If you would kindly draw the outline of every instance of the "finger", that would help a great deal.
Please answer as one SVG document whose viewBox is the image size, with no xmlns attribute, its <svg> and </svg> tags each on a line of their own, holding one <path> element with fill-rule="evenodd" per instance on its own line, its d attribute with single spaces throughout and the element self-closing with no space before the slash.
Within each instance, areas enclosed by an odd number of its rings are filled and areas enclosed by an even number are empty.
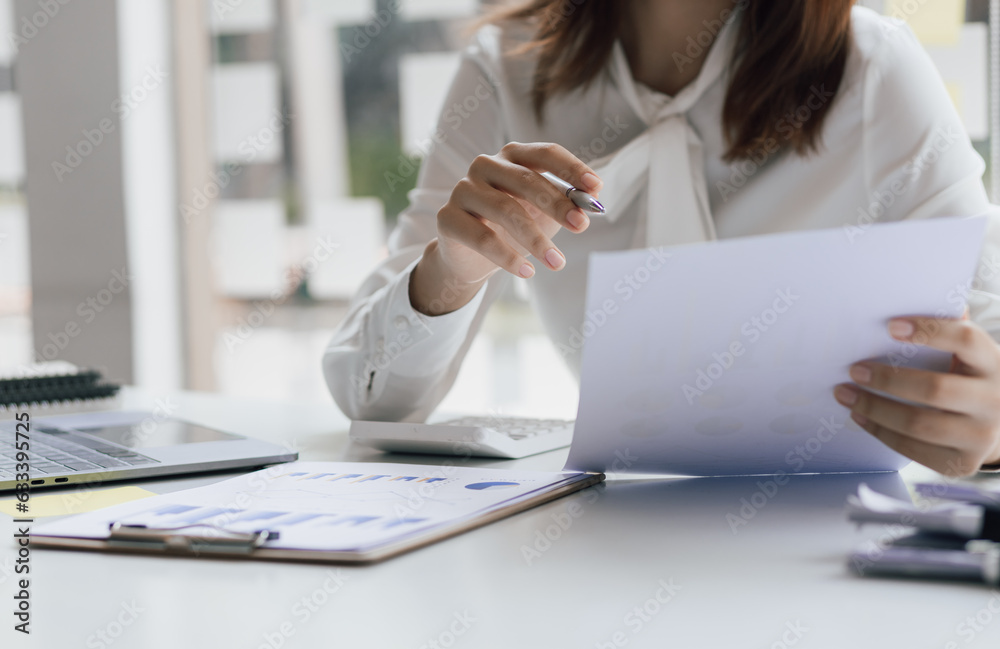
<svg viewBox="0 0 1000 649">
<path fill-rule="evenodd" d="M 982 376 L 991 374 L 997 370 L 996 342 L 980 327 L 968 321 L 960 320 L 918 317 L 905 317 L 891 320 L 888 327 L 890 334 L 896 339 L 953 353 L 961 363 L 965 365 L 976 375 Z"/>
<path fill-rule="evenodd" d="M 438 212 L 438 232 L 456 241 L 477 252 L 504 270 L 519 277 L 528 278 L 534 274 L 534 267 L 524 256 L 504 241 L 501 236 L 477 217 L 461 209 L 448 204 Z"/>
<path fill-rule="evenodd" d="M 604 185 L 595 171 L 563 147 L 553 143 L 521 143 L 513 142 L 506 145 L 501 149 L 500 156 L 519 165 L 538 171 L 548 171 L 579 188 L 596 195 Z"/>
<path fill-rule="evenodd" d="M 852 380 L 859 385 L 914 402 L 954 412 L 985 414 L 991 412 L 996 399 L 987 394 L 980 379 L 955 374 L 901 367 L 893 367 L 885 364 L 866 361 L 851 366 L 849 373 Z"/>
<path fill-rule="evenodd" d="M 878 424 L 859 415 L 851 415 L 855 422 L 874 437 L 893 450 L 919 463 L 943 474 L 951 476 L 968 476 L 977 472 L 981 466 L 975 459 L 956 449 L 940 446 L 912 438 Z"/>
<path fill-rule="evenodd" d="M 554 270 L 560 270 L 565 264 L 565 257 L 518 201 L 509 195 L 488 185 L 483 185 L 474 181 L 461 181 L 452 193 L 460 207 L 471 214 L 501 226 L 508 234 L 512 238 L 531 254 Z"/>
<path fill-rule="evenodd" d="M 586 229 L 590 222 L 589 217 L 558 188 L 534 170 L 499 157 L 495 158 L 484 156 L 489 162 L 475 161 L 470 169 L 470 176 L 510 195 L 521 198 L 536 206 L 543 212 L 562 226 L 574 232 L 581 232 Z"/>
<path fill-rule="evenodd" d="M 849 408 L 855 413 L 889 429 L 918 441 L 965 450 L 977 450 L 989 444 L 988 430 L 978 421 L 966 415 L 903 403 L 844 384 L 836 387 L 834 394 L 838 402 Z"/>
</svg>

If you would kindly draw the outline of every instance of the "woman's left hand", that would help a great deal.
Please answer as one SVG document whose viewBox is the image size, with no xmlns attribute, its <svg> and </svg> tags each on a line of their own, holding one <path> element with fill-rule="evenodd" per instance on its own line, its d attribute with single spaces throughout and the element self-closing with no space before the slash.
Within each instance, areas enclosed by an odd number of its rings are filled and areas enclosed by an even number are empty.
<svg viewBox="0 0 1000 649">
<path fill-rule="evenodd" d="M 899 367 L 868 361 L 856 363 L 850 369 L 850 377 L 856 383 L 837 385 L 833 393 L 837 401 L 851 410 L 852 419 L 881 442 L 919 463 L 950 476 L 966 476 L 976 473 L 983 465 L 1000 463 L 1000 346 L 983 329 L 967 320 L 908 317 L 890 320 L 889 333 L 896 339 L 953 353 L 951 372 L 945 373 Z M 872 393 L 869 388 L 921 405 L 909 405 Z"/>
</svg>

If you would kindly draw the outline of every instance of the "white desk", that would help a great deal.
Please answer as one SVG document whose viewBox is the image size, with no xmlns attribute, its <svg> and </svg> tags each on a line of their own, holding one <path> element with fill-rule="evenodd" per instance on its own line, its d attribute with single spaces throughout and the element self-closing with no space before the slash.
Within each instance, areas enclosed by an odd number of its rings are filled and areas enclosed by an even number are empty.
<svg viewBox="0 0 1000 649">
<path fill-rule="evenodd" d="M 860 478 L 800 476 L 785 485 L 734 535 L 725 518 L 756 491 L 756 479 L 616 481 L 374 566 L 354 567 L 142 557 L 35 549 L 33 556 L 33 634 L 28 641 L 11 631 L 12 615 L 4 613 L 1 647 L 229 648 L 408 647 L 613 647 L 614 634 L 629 647 L 935 648 L 1000 647 L 1000 593 L 981 586 L 861 579 L 845 570 L 845 555 L 855 544 L 885 532 L 872 526 L 859 532 L 846 522 L 841 508 Z M 303 460 L 376 459 L 379 455 L 347 444 L 345 419 L 332 407 L 301 407 L 188 393 L 177 396 L 181 417 L 299 447 Z M 566 452 L 556 452 L 502 465 L 506 467 L 560 470 Z M 219 480 L 215 477 L 142 483 L 149 490 L 164 492 Z M 522 552 L 548 530 L 556 540 L 529 564 Z M 2 523 L 0 564 L 13 554 L 10 523 Z M 2 610 L 11 611 L 12 579 L 0 571 Z M 583 509 L 566 530 L 555 533 L 573 501 Z M 332 569 L 345 581 L 331 596 L 323 591 Z M 662 582 L 679 587 L 669 604 L 658 603 Z M 147 405 L 153 396 L 131 391 L 128 405 Z M 121 631 L 111 645 L 101 643 L 96 633 Z M 959 625 L 978 614 L 980 631 Z M 428 462 L 416 456 L 395 456 L 394 461 Z M 302 598 L 314 598 L 314 612 L 301 605 Z M 629 612 L 646 606 L 646 620 Z M 130 607 L 142 610 L 133 621 Z"/>
</svg>

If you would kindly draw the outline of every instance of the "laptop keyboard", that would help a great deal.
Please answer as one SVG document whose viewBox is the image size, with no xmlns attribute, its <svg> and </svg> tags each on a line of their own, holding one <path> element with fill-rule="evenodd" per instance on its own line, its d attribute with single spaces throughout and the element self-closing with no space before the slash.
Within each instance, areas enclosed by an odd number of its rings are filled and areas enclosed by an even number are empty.
<svg viewBox="0 0 1000 649">
<path fill-rule="evenodd" d="M 158 461 L 124 447 L 110 444 L 57 429 L 36 427 L 31 434 L 29 457 L 29 475 L 56 475 L 84 471 L 95 471 L 153 464 Z M 15 478 L 16 457 L 15 433 L 8 430 L 0 430 L 0 480 Z"/>
</svg>

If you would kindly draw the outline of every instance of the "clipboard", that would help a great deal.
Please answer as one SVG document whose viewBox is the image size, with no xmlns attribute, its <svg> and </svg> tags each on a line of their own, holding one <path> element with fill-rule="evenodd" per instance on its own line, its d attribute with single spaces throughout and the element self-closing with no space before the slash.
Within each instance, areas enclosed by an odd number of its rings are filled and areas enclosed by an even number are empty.
<svg viewBox="0 0 1000 649">
<path fill-rule="evenodd" d="M 39 527 L 31 533 L 32 546 L 38 548 L 111 552 L 159 556 L 353 564 L 371 564 L 414 550 L 489 524 L 602 482 L 606 476 L 596 473 L 538 473 L 562 480 L 515 498 L 496 502 L 479 511 L 464 515 L 365 547 L 351 548 L 315 548 L 274 547 L 285 539 L 283 530 L 270 528 L 266 523 L 249 530 L 207 523 L 160 527 L 128 522 L 136 511 L 154 509 L 168 503 L 189 500 L 197 489 L 147 499 L 73 517 Z M 263 470 L 257 474 L 283 467 L 286 472 L 294 472 L 301 468 L 314 474 L 318 470 L 330 474 L 349 466 L 348 471 L 370 472 L 372 467 L 406 467 L 410 465 L 376 465 L 368 463 L 335 463 L 305 463 L 299 462 Z M 461 476 L 465 470 L 480 484 L 489 484 L 488 479 L 518 478 L 526 473 L 491 469 L 451 468 Z M 404 469 L 410 473 L 429 472 L 442 468 L 429 465 Z M 105 531 L 96 537 L 94 522 L 102 518 Z M 245 479 L 256 474 L 248 474 L 225 482 Z M 120 520 L 115 513 L 123 513 Z"/>
</svg>

